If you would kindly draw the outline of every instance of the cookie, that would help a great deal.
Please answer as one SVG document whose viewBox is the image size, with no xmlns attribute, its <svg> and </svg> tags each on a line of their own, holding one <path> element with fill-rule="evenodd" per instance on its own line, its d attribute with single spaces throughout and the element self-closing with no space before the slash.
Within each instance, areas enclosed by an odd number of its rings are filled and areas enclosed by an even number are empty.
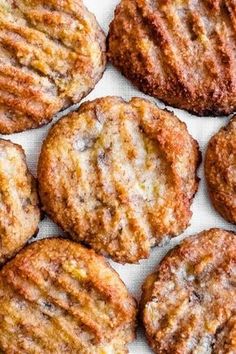
<svg viewBox="0 0 236 354">
<path fill-rule="evenodd" d="M 15 254 L 36 232 L 38 228 L 38 224 L 40 220 L 40 213 L 36 188 L 35 180 L 28 169 L 24 152 L 21 146 L 12 143 L 12 142 L 0 139 L 0 265 Z"/>
<path fill-rule="evenodd" d="M 106 57 L 105 52 L 105 36 L 94 17 L 86 8 L 81 0 L 1 0 L 0 9 L 0 134 L 10 134 L 38 127 L 49 122 L 57 112 L 79 101 L 91 91 L 101 76 L 105 68 Z"/>
<path fill-rule="evenodd" d="M 210 354 L 228 354 L 236 352 L 235 334 L 236 296 L 235 272 L 236 266 L 236 235 L 232 232 L 225 231 L 220 229 L 211 229 L 189 238 L 184 241 L 167 254 L 158 267 L 155 273 L 149 276 L 144 284 L 141 305 L 141 314 L 148 341 L 155 353 L 161 354 L 178 353 L 185 354 L 189 353 Z"/>
<path fill-rule="evenodd" d="M 236 30 L 236 9 L 234 1 L 215 1 L 211 0 L 207 1 L 192 0 L 188 1 L 182 1 L 160 0 L 156 1 L 142 0 L 122 0 L 116 10 L 114 19 L 110 26 L 108 42 L 108 55 L 111 62 L 135 85 L 142 91 L 161 100 L 169 105 L 186 110 L 199 116 L 211 115 L 215 116 L 229 114 L 236 110 L 236 46 L 235 42 Z"/>
<path fill-rule="evenodd" d="M 210 141 L 207 148 L 205 160 L 205 175 L 209 193 L 212 202 L 215 208 L 221 215 L 224 218 L 231 223 L 236 224 L 236 115 L 230 121 L 227 126 L 220 129 L 220 131 L 213 136 Z"/>
<path fill-rule="evenodd" d="M 103 257 L 97 255 L 92 251 L 70 241 L 57 238 L 53 238 L 33 243 L 20 253 L 0 271 L 0 350 L 6 353 L 29 353 L 48 354 L 53 353 L 103 354 L 118 353 L 123 354 L 128 353 L 127 344 L 134 339 L 135 331 L 136 303 L 117 274 L 105 261 Z"/>
<path fill-rule="evenodd" d="M 180 234 L 188 226 L 191 215 L 190 206 L 198 185 L 196 171 L 199 161 L 199 153 L 198 146 L 188 132 L 185 124 L 171 113 L 160 109 L 149 101 L 135 98 L 128 102 L 116 97 L 105 97 L 82 105 L 79 110 L 61 119 L 50 131 L 43 145 L 39 160 L 38 173 L 40 194 L 44 210 L 58 224 L 76 241 L 81 241 L 94 248 L 97 252 L 111 257 L 118 262 L 133 263 L 149 256 L 151 246 L 165 242 L 166 238 Z"/>
</svg>

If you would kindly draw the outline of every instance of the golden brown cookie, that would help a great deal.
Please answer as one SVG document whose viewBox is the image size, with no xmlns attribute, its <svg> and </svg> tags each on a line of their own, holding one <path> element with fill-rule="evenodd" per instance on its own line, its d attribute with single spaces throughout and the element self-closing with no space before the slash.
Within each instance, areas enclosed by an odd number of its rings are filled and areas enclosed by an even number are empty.
<svg viewBox="0 0 236 354">
<path fill-rule="evenodd" d="M 105 36 L 94 17 L 86 8 L 81 0 L 1 0 L 0 7 L 0 133 L 8 134 L 38 127 L 49 122 L 57 112 L 79 101 L 90 92 L 100 78 L 105 68 Z"/>
<path fill-rule="evenodd" d="M 234 116 L 226 127 L 224 127 L 216 134 L 212 137 L 208 145 L 205 160 L 205 174 L 210 197 L 215 208 L 226 220 L 236 225 L 236 116 Z"/>
<path fill-rule="evenodd" d="M 236 111 L 236 44 L 235 40 L 236 34 L 236 6 L 234 0 L 209 0 L 205 1 L 193 0 L 187 1 L 159 0 L 155 1 L 145 0 L 122 0 L 116 10 L 114 19 L 110 27 L 108 42 L 108 55 L 112 63 L 141 90 L 146 93 L 162 100 L 169 105 L 187 110 L 198 115 L 224 115 Z"/>
<path fill-rule="evenodd" d="M 35 233 L 37 230 L 40 219 L 40 212 L 38 204 L 38 199 L 34 177 L 32 176 L 27 167 L 25 155 L 21 146 L 12 143 L 12 142 L 0 139 L 0 264 L 1 264 L 16 253 Z"/>
<path fill-rule="evenodd" d="M 219 229 L 210 229 L 186 240 L 169 252 L 158 267 L 155 273 L 149 276 L 144 284 L 141 305 L 142 317 L 148 341 L 155 353 L 160 354 L 232 354 L 236 352 L 235 332 L 236 298 L 235 272 L 236 268 L 236 236 L 233 232 L 229 232 Z"/>
<path fill-rule="evenodd" d="M 33 243 L 20 253 L 0 271 L 0 350 L 7 354 L 13 353 L 18 354 L 24 353 L 51 354 L 110 354 L 115 353 L 124 354 L 128 353 L 127 344 L 134 339 L 135 333 L 136 302 L 129 294 L 125 286 L 115 271 L 105 262 L 104 258 L 78 244 L 65 240 L 53 238 Z"/>
<path fill-rule="evenodd" d="M 60 120 L 50 131 L 43 145 L 39 160 L 38 173 L 40 194 L 44 209 L 74 240 L 84 242 L 100 253 L 111 256 L 116 261 L 133 263 L 149 256 L 151 247 L 164 241 L 166 237 L 178 235 L 188 226 L 191 215 L 190 206 L 198 185 L 196 171 L 199 161 L 199 153 L 198 146 L 188 132 L 185 124 L 171 113 L 163 110 L 146 100 L 134 98 L 128 103 L 117 97 L 106 97 L 82 105 L 79 110 Z"/>
</svg>

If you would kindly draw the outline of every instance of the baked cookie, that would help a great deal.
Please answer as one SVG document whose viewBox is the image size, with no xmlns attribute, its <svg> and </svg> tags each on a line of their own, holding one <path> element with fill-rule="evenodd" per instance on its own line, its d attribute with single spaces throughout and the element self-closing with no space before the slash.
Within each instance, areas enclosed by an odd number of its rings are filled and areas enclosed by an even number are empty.
<svg viewBox="0 0 236 354">
<path fill-rule="evenodd" d="M 156 272 L 148 277 L 143 287 L 143 292 L 141 304 L 141 313 L 148 341 L 155 353 L 162 354 L 185 354 L 189 353 L 200 354 L 232 354 L 236 352 L 236 344 L 235 340 L 236 326 L 235 318 L 236 312 L 236 285 L 235 280 L 236 258 L 236 234 L 219 229 L 210 229 L 186 240 L 176 247 L 163 259 Z"/>
<path fill-rule="evenodd" d="M 236 111 L 236 44 L 235 40 L 236 32 L 236 7 L 234 1 L 218 0 L 199 1 L 199 0 L 182 1 L 162 0 L 153 1 L 145 0 L 122 0 L 116 9 L 114 21 L 111 23 L 108 41 L 110 61 L 129 79 L 141 90 L 146 93 L 162 100 L 167 104 L 180 108 L 201 116 L 206 115 L 224 115 Z"/>
<path fill-rule="evenodd" d="M 43 145 L 39 161 L 38 172 L 40 195 L 44 209 L 54 221 L 60 225 L 74 240 L 84 242 L 100 253 L 111 256 L 115 261 L 133 263 L 149 256 L 151 247 L 164 241 L 166 237 L 178 235 L 188 226 L 191 215 L 190 206 L 198 185 L 196 171 L 199 161 L 199 153 L 198 146 L 188 132 L 185 124 L 171 113 L 160 109 L 149 101 L 134 98 L 128 103 L 117 97 L 106 97 L 82 105 L 79 110 L 61 119 L 50 131 Z"/>
<path fill-rule="evenodd" d="M 0 271 L 0 351 L 6 353 L 70 354 L 106 354 L 115 353 L 123 354 L 128 353 L 127 344 L 134 339 L 135 333 L 136 302 L 129 294 L 125 286 L 117 274 L 105 261 L 103 257 L 97 255 L 92 251 L 70 241 L 54 238 L 33 243 L 20 253 Z"/>
<path fill-rule="evenodd" d="M 0 133 L 8 134 L 38 127 L 49 122 L 57 112 L 79 101 L 90 92 L 100 78 L 105 68 L 105 36 L 94 17 L 86 8 L 81 0 L 1 0 L 0 7 Z"/>
<path fill-rule="evenodd" d="M 38 204 L 38 199 L 34 177 L 32 176 L 27 167 L 25 155 L 21 146 L 12 143 L 12 142 L 0 139 L 0 265 L 9 258 L 10 258 L 34 235 L 37 230 L 40 219 L 40 212 Z"/>
<path fill-rule="evenodd" d="M 234 116 L 226 127 L 222 128 L 217 134 L 212 137 L 207 148 L 205 160 L 205 174 L 210 197 L 215 208 L 226 220 L 236 225 L 236 116 Z"/>
</svg>

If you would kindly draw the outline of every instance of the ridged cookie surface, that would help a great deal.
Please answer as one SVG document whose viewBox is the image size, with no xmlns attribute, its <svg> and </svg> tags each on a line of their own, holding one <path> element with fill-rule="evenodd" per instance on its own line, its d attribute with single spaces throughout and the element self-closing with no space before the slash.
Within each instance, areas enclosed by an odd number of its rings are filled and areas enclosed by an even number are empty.
<svg viewBox="0 0 236 354">
<path fill-rule="evenodd" d="M 66 107 L 81 100 L 95 85 L 103 73 L 105 65 L 105 37 L 94 16 L 86 9 L 81 0 L 0 0 L 0 133 L 7 134 L 37 127 L 50 121 L 55 113 Z"/>
<path fill-rule="evenodd" d="M 149 276 L 144 284 L 141 304 L 142 316 L 148 342 L 156 354 L 231 354 L 236 353 L 236 324 L 235 320 L 236 310 L 236 237 L 234 233 L 218 229 L 212 229 L 201 233 L 184 241 L 170 252 L 163 260 L 155 273 Z"/>
<path fill-rule="evenodd" d="M 209 194 L 213 204 L 217 211 L 228 221 L 236 225 L 236 115 L 230 121 L 226 127 L 224 127 L 212 137 L 208 145 L 205 160 L 205 173 Z"/>
<path fill-rule="evenodd" d="M 24 250 L 13 260 L 4 267 L 0 272 L 0 351 L 9 354 L 37 354 L 124 354 L 128 353 L 127 344 L 134 339 L 136 308 L 136 304 L 118 275 L 105 261 L 103 257 L 97 255 L 92 251 L 70 241 L 54 238 L 33 243 Z"/>
<path fill-rule="evenodd" d="M 34 177 L 32 176 L 27 167 L 25 155 L 22 147 L 5 140 L 0 139 L 0 264 L 1 264 L 16 253 L 35 233 L 37 230 L 40 219 L 40 212 L 38 204 L 38 199 Z"/>
<path fill-rule="evenodd" d="M 46 213 L 77 241 L 82 241 L 91 246 L 98 252 L 107 255 L 120 262 L 136 262 L 149 256 L 151 247 L 162 242 L 166 237 L 180 234 L 188 225 L 191 216 L 190 205 L 198 185 L 196 171 L 199 161 L 198 145 L 189 134 L 185 124 L 171 113 L 160 109 L 153 104 L 145 100 L 134 98 L 128 103 L 117 97 L 106 97 L 82 105 L 79 110 L 60 120 L 50 131 L 43 145 L 39 160 L 38 173 L 41 199 Z"/>
<path fill-rule="evenodd" d="M 109 40 L 109 58 L 116 67 L 140 89 L 146 93 L 162 100 L 167 104 L 190 111 L 198 115 L 221 115 L 233 113 L 236 109 L 236 5 L 234 0 L 155 0 L 122 0 L 116 10 L 114 19 L 110 27 Z"/>
</svg>

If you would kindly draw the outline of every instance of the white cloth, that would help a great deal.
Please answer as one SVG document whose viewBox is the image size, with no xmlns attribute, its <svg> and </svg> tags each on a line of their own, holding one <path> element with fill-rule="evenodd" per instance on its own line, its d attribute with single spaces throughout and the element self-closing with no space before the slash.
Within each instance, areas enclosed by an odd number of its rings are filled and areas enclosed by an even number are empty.
<svg viewBox="0 0 236 354">
<path fill-rule="evenodd" d="M 192 206 L 193 216 L 191 220 L 191 226 L 186 230 L 182 236 L 175 239 L 167 246 L 160 248 L 156 248 L 152 250 L 151 256 L 148 260 L 142 261 L 140 265 L 122 265 L 112 262 L 112 266 L 116 269 L 131 292 L 138 300 L 142 284 L 146 276 L 155 269 L 158 263 L 170 248 L 177 243 L 184 237 L 194 234 L 202 230 L 214 227 L 220 227 L 235 231 L 235 226 L 224 221 L 213 209 L 207 194 L 203 173 L 203 165 L 200 166 L 199 175 L 201 179 L 199 190 L 195 198 Z M 109 64 L 105 72 L 103 77 L 96 87 L 85 100 L 91 100 L 98 97 L 115 95 L 120 96 L 127 100 L 134 96 L 145 97 L 156 103 L 161 107 L 165 106 L 157 100 L 146 96 L 133 87 L 122 75 Z M 204 153 L 205 149 L 210 137 L 222 126 L 226 124 L 229 118 L 200 118 L 189 114 L 183 111 L 168 107 L 169 110 L 174 111 L 177 116 L 187 124 L 189 131 L 195 139 L 199 142 L 201 151 Z M 38 156 L 42 142 L 52 124 L 50 124 L 41 128 L 18 134 L 3 136 L 3 138 L 11 140 L 22 145 L 26 152 L 28 165 L 32 172 L 36 175 L 37 164 Z M 95 14 L 100 24 L 106 33 L 108 32 L 109 24 L 112 19 L 115 8 L 120 0 L 85 0 L 85 3 L 89 10 Z M 130 354 L 146 354 L 151 352 L 147 345 L 143 335 L 143 331 L 139 328 L 137 340 L 130 347 Z M 62 232 L 53 222 L 46 218 L 40 224 L 39 238 L 51 235 L 60 235 Z M 55 124 L 56 119 L 52 120 Z"/>
</svg>

